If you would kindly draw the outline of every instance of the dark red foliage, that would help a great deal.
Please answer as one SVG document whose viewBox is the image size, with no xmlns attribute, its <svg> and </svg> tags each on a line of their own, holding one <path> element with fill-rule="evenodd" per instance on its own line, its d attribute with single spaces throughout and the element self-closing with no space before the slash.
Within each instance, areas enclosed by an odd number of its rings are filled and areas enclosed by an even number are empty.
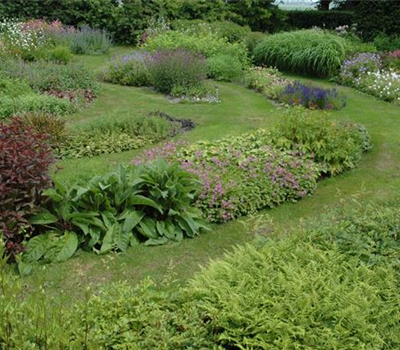
<svg viewBox="0 0 400 350">
<path fill-rule="evenodd" d="M 42 191 L 51 185 L 51 180 L 49 176 L 49 168 L 53 161 L 50 148 L 47 142 L 49 135 L 41 134 L 34 132 L 33 129 L 23 127 L 18 119 L 14 119 L 8 124 L 0 123 L 0 230 L 4 236 L 8 254 L 12 257 L 22 250 L 21 244 L 25 234 L 31 234 L 31 229 L 27 219 L 38 208 L 42 200 L 41 195 Z"/>
</svg>

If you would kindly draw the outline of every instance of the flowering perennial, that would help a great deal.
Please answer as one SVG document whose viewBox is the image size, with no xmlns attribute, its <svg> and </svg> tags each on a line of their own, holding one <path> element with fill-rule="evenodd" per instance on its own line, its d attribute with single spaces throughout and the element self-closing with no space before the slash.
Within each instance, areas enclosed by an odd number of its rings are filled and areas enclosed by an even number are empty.
<svg viewBox="0 0 400 350">
<path fill-rule="evenodd" d="M 224 222 L 240 216 L 250 214 L 267 207 L 273 207 L 285 201 L 295 201 L 313 192 L 316 186 L 316 181 L 319 175 L 319 168 L 313 161 L 304 154 L 294 151 L 279 151 L 268 145 L 268 133 L 262 129 L 254 133 L 239 137 L 212 142 L 200 142 L 190 145 L 180 142 L 170 142 L 160 147 L 153 148 L 140 157 L 133 160 L 135 165 L 161 158 L 170 163 L 177 162 L 183 169 L 197 175 L 202 182 L 202 190 L 195 204 L 205 213 L 210 222 Z"/>
</svg>

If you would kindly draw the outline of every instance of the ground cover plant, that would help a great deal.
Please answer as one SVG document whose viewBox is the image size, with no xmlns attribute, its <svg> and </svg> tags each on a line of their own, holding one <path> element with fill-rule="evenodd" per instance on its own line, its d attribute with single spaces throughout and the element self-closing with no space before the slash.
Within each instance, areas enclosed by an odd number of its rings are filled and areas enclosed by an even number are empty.
<svg viewBox="0 0 400 350">
<path fill-rule="evenodd" d="M 138 349 L 185 349 L 189 346 L 212 348 L 238 347 L 260 349 L 270 348 L 281 349 L 298 345 L 305 349 L 324 348 L 332 346 L 342 349 L 361 346 L 367 349 L 394 349 L 400 344 L 398 320 L 399 316 L 398 279 L 396 259 L 399 252 L 395 231 L 398 226 L 398 200 L 393 204 L 365 207 L 361 204 L 335 209 L 322 217 L 293 228 L 292 236 L 280 239 L 266 238 L 255 244 L 238 247 L 219 261 L 214 261 L 182 287 L 173 289 L 171 282 L 163 281 L 166 291 L 148 278 L 134 288 L 122 283 L 106 286 L 100 293 L 89 296 L 70 310 L 60 303 L 58 310 L 51 308 L 43 293 L 32 294 L 28 300 L 20 298 L 24 286 L 6 268 L 5 260 L 0 260 L 0 275 L 2 284 L 0 304 L 6 310 L 0 330 L 7 335 L 0 340 L 3 346 L 14 347 L 29 346 L 36 349 L 43 341 L 50 346 L 68 345 L 71 349 L 131 346 L 132 341 Z M 382 243 L 378 247 L 372 243 L 371 238 Z"/>
<path fill-rule="evenodd" d="M 193 127 L 189 120 L 181 120 L 162 113 L 154 113 L 148 116 L 138 115 L 134 115 L 127 111 L 121 111 L 118 115 L 118 119 L 113 115 L 93 119 L 74 128 L 65 129 L 63 141 L 54 143 L 54 151 L 57 157 L 64 159 L 72 158 L 91 157 L 103 154 L 119 153 L 125 151 L 136 149 L 174 136 L 188 129 L 189 125 Z"/>
<path fill-rule="evenodd" d="M 339 70 L 343 61 L 345 60 L 349 45 L 346 40 L 338 36 L 322 30 L 301 30 L 292 32 L 284 32 L 268 36 L 259 43 L 255 49 L 254 54 L 257 63 L 276 67 L 284 71 L 289 71 L 313 75 L 319 77 L 330 77 L 336 74 Z"/>
</svg>

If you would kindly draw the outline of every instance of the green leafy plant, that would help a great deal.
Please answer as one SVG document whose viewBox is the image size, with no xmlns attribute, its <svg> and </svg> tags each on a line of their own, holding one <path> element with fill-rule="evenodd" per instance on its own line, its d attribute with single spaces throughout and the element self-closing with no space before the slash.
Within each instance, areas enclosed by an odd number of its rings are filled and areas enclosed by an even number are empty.
<svg viewBox="0 0 400 350">
<path fill-rule="evenodd" d="M 329 114 L 322 115 L 319 113 L 305 110 L 300 108 L 291 108 L 285 115 L 282 121 L 271 130 L 271 143 L 276 147 L 283 149 L 289 149 L 302 151 L 313 155 L 315 161 L 320 164 L 322 172 L 329 175 L 336 175 L 348 169 L 354 168 L 360 159 L 363 153 L 368 151 L 371 147 L 370 137 L 365 128 L 360 125 L 351 122 L 334 120 Z"/>
<path fill-rule="evenodd" d="M 32 94 L 33 91 L 27 82 L 25 81 L 18 80 L 6 78 L 1 78 L 0 81 L 0 98 L 4 96 L 15 98 L 20 96 Z"/>
<path fill-rule="evenodd" d="M 218 55 L 229 55 L 237 58 L 244 64 L 248 62 L 246 46 L 242 43 L 229 43 L 225 38 L 218 38 L 212 34 L 197 35 L 189 33 L 185 33 L 178 31 L 174 31 L 170 30 L 149 38 L 143 46 L 147 51 L 152 52 L 158 50 L 173 49 L 177 49 L 179 48 L 188 50 L 203 55 L 208 58 Z"/>
<path fill-rule="evenodd" d="M 199 188 L 198 181 L 195 176 L 172 165 L 159 162 L 149 166 L 139 167 L 135 169 L 121 167 L 117 172 L 95 177 L 88 182 L 77 184 L 68 189 L 60 183 L 56 183 L 54 188 L 49 189 L 43 193 L 50 199 L 47 209 L 43 208 L 41 212 L 31 218 L 31 222 L 43 233 L 27 242 L 22 262 L 26 264 L 35 262 L 43 258 L 46 261 L 64 261 L 74 254 L 78 247 L 103 254 L 113 250 L 125 251 L 130 246 L 143 242 L 147 245 L 165 244 L 170 241 L 179 241 L 186 237 L 198 235 L 201 229 L 207 229 L 200 211 L 191 207 L 191 203 L 195 200 Z"/>
<path fill-rule="evenodd" d="M 128 111 L 118 111 L 117 115 L 105 115 L 100 118 L 94 118 L 87 122 L 76 126 L 68 130 L 66 139 L 54 149 L 57 156 L 64 159 L 72 158 L 91 157 L 102 154 L 120 153 L 121 152 L 139 148 L 144 146 L 173 136 L 179 133 L 183 127 L 178 121 L 169 120 L 156 115 L 150 116 L 133 115 Z"/>
<path fill-rule="evenodd" d="M 76 104 L 68 100 L 47 95 L 37 94 L 27 94 L 29 95 L 24 95 L 17 98 L 5 97 L 7 96 L 0 97 L 0 119 L 6 119 L 12 116 L 19 115 L 26 113 L 40 113 L 61 116 L 76 112 L 77 108 Z"/>
<path fill-rule="evenodd" d="M 238 58 L 232 56 L 224 55 L 217 55 L 212 57 L 207 60 L 208 72 L 207 74 L 209 78 L 221 81 L 227 81 L 229 82 L 234 81 L 238 81 L 242 78 L 244 73 L 244 69 L 243 65 Z"/>
</svg>

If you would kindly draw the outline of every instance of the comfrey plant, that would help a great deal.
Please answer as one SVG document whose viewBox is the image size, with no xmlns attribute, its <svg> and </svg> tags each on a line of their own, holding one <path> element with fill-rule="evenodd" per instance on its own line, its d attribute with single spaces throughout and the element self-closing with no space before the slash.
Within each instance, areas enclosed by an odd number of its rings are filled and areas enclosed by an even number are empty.
<svg viewBox="0 0 400 350">
<path fill-rule="evenodd" d="M 332 89 L 325 89 L 313 86 L 309 84 L 303 84 L 296 80 L 294 83 L 289 83 L 279 97 L 279 101 L 289 105 L 300 105 L 307 108 L 314 109 L 339 109 L 345 106 L 345 96 L 340 94 L 336 88 Z"/>
</svg>

